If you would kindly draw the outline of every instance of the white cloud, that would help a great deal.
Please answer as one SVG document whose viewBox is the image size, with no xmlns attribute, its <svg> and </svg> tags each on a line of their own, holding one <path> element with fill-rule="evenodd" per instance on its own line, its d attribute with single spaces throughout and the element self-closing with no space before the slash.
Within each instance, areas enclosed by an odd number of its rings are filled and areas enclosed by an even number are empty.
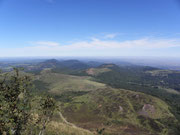
<svg viewBox="0 0 180 135">
<path fill-rule="evenodd" d="M 115 34 L 108 34 L 103 37 L 106 39 L 112 39 L 116 37 L 118 35 L 114 33 Z"/>
<path fill-rule="evenodd" d="M 47 41 L 37 41 L 39 42 L 34 42 L 34 44 L 43 46 L 47 46 L 54 47 L 59 46 L 59 43 L 55 42 Z"/>
<path fill-rule="evenodd" d="M 95 38 L 90 41 L 87 41 L 75 42 L 71 44 L 64 45 L 60 45 L 60 43 L 48 41 L 42 41 L 32 42 L 35 44 L 32 46 L 21 48 L 11 49 L 9 48 L 0 50 L 0 56 L 120 56 L 127 55 L 125 56 L 131 55 L 138 55 L 136 56 L 143 55 L 155 55 L 153 51 L 156 51 L 157 55 L 161 53 L 163 55 L 168 55 L 170 54 L 166 54 L 162 51 L 165 49 L 167 50 L 168 48 L 179 47 L 180 50 L 180 40 L 174 39 L 154 39 L 146 38 L 135 40 L 130 40 L 119 42 L 121 41 L 103 40 L 102 40 Z"/>
</svg>

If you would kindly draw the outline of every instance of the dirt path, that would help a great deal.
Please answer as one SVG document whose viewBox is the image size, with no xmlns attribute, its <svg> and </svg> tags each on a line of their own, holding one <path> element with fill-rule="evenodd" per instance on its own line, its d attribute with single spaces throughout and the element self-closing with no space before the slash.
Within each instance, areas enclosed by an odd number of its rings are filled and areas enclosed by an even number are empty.
<svg viewBox="0 0 180 135">
<path fill-rule="evenodd" d="M 77 126 L 72 123 L 68 122 L 64 117 L 60 111 L 59 114 L 64 123 L 73 127 L 77 128 Z"/>
<path fill-rule="evenodd" d="M 68 122 L 64 117 L 60 111 L 59 112 L 60 117 L 64 123 L 70 126 L 72 126 L 72 127 L 82 131 L 89 132 L 87 133 L 94 134 L 88 130 L 81 128 L 72 123 Z"/>
</svg>

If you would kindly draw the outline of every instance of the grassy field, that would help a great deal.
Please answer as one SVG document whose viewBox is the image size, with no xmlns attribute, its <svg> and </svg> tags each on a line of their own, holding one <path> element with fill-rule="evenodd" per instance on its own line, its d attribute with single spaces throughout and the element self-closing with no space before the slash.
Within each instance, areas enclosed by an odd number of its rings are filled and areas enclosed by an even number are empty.
<svg viewBox="0 0 180 135">
<path fill-rule="evenodd" d="M 108 72 L 112 70 L 108 68 L 91 68 L 87 70 L 86 69 L 86 73 L 89 75 L 95 76 L 105 72 Z"/>
<path fill-rule="evenodd" d="M 64 92 L 71 91 L 92 91 L 96 90 L 100 88 L 105 88 L 106 86 L 105 84 L 92 81 L 92 78 L 90 77 L 84 77 L 68 75 L 56 73 L 46 72 L 44 72 L 40 74 L 42 75 L 36 76 L 36 80 L 40 80 L 42 82 L 47 84 L 47 88 L 51 94 L 58 95 Z"/>
<path fill-rule="evenodd" d="M 149 71 L 145 72 L 148 73 L 152 75 L 153 76 L 167 76 L 168 74 L 177 73 L 175 74 L 180 74 L 180 71 L 168 70 L 154 70 L 153 71 Z"/>
</svg>

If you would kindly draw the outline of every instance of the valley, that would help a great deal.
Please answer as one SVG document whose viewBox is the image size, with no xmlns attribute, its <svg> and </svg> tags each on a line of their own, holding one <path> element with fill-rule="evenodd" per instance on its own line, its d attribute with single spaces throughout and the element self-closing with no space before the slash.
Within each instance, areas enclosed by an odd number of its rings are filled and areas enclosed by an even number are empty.
<svg viewBox="0 0 180 135">
<path fill-rule="evenodd" d="M 180 72 L 171 70 L 162 70 L 157 68 L 151 67 L 133 65 L 129 66 L 121 66 L 111 63 L 106 63 L 99 65 L 94 64 L 86 63 L 76 60 L 60 61 L 53 59 L 36 63 L 32 63 L 28 65 L 19 65 L 16 67 L 22 67 L 26 73 L 32 77 L 34 86 L 33 94 L 37 96 L 50 95 L 56 100 L 60 108 L 53 117 L 49 124 L 46 132 L 49 134 L 60 134 L 64 132 L 65 135 L 89 135 L 94 134 L 115 135 L 177 135 L 180 133 L 179 129 L 180 115 L 180 95 L 179 91 L 180 81 Z M 4 72 L 8 71 L 6 66 Z"/>
</svg>

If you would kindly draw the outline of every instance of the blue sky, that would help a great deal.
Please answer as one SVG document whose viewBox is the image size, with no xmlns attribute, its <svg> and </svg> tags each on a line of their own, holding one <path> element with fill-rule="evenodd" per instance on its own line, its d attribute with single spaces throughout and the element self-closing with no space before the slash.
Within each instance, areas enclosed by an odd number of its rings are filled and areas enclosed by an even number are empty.
<svg viewBox="0 0 180 135">
<path fill-rule="evenodd" d="M 163 56 L 180 57 L 180 0 L 0 0 L 0 57 L 27 56 Z"/>
</svg>

